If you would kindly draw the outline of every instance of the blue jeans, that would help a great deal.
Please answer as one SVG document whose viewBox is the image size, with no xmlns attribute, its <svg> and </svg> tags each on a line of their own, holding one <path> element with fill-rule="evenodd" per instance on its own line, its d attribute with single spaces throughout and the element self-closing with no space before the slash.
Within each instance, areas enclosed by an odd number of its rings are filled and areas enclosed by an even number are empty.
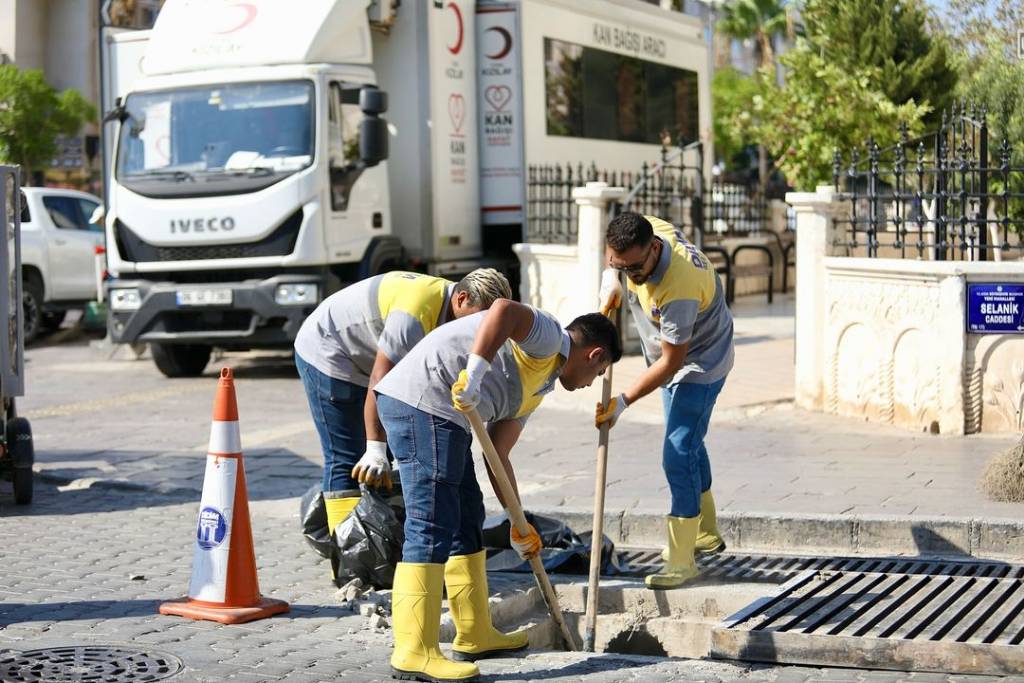
<svg viewBox="0 0 1024 683">
<path fill-rule="evenodd" d="M 297 369 L 304 386 L 308 402 L 320 441 L 324 458 L 322 490 L 326 492 L 351 490 L 357 493 L 360 485 L 351 476 L 353 468 L 365 452 L 366 440 L 363 412 L 367 389 L 358 385 L 326 375 L 309 364 L 296 353 L 295 360 Z"/>
<path fill-rule="evenodd" d="M 666 429 L 663 450 L 663 466 L 668 482 L 671 495 L 671 515 L 678 517 L 697 517 L 700 513 L 700 495 L 711 488 L 712 480 L 710 462 L 704 441 L 715 402 L 725 383 L 724 379 L 711 384 L 681 383 L 661 389 L 666 419 Z"/>
<path fill-rule="evenodd" d="M 377 394 L 378 413 L 386 431 L 389 446 L 398 464 L 406 510 L 403 562 L 418 563 L 445 563 L 450 555 L 465 555 L 477 552 L 483 548 L 482 527 L 485 516 L 482 492 L 477 481 L 471 452 L 472 436 L 457 423 L 434 416 L 390 397 Z"/>
</svg>

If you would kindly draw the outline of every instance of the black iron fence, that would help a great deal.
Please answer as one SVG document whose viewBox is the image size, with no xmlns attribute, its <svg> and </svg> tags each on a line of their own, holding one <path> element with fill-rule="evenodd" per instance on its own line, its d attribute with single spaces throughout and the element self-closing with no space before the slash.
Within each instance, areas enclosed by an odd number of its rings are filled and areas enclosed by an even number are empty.
<svg viewBox="0 0 1024 683">
<path fill-rule="evenodd" d="M 979 261 L 998 259 L 1018 259 L 1024 256 L 1024 178 L 1023 151 L 1004 138 L 992 146 L 986 109 L 960 103 L 944 115 L 940 129 L 919 139 L 910 139 L 905 128 L 897 145 L 883 149 L 869 139 L 865 151 L 853 150 L 846 159 L 836 151 L 834 158 L 834 182 L 839 199 L 847 204 L 847 213 L 836 220 L 846 233 L 846 243 L 852 256 Z"/>
<path fill-rule="evenodd" d="M 612 186 L 633 184 L 639 176 L 627 171 L 611 171 L 600 169 L 592 162 L 589 166 L 565 164 L 550 164 L 532 165 L 528 166 L 527 185 L 527 241 L 537 243 L 576 244 L 578 225 L 577 206 L 572 196 L 573 189 L 594 181 L 603 181 Z"/>
<path fill-rule="evenodd" d="M 529 242 L 573 244 L 577 241 L 577 208 L 572 196 L 573 188 L 597 180 L 628 189 L 628 195 L 612 210 L 631 211 L 657 216 L 672 223 L 709 256 L 726 279 L 728 300 L 732 300 L 736 277 L 745 276 L 766 277 L 770 302 L 776 263 L 780 257 L 788 265 L 794 242 L 791 229 L 784 236 L 773 230 L 769 204 L 756 184 L 730 183 L 716 177 L 708 184 L 704 172 L 703 146 L 698 142 L 681 147 L 663 147 L 659 160 L 653 164 L 644 163 L 637 172 L 599 170 L 594 163 L 588 167 L 555 165 L 531 166 L 528 170 L 528 197 L 527 238 Z M 764 254 L 760 259 L 743 258 L 741 266 L 736 259 L 743 251 Z M 787 285 L 786 271 L 783 267 L 783 290 Z"/>
</svg>

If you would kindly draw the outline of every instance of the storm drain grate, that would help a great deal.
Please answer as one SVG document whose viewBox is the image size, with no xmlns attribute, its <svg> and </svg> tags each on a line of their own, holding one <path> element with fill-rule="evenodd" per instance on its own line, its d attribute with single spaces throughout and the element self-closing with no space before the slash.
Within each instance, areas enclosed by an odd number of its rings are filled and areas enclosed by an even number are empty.
<svg viewBox="0 0 1024 683">
<path fill-rule="evenodd" d="M 981 563 L 888 559 L 835 560 L 851 567 L 840 569 L 809 569 L 779 588 L 775 594 L 754 603 L 712 630 L 712 655 L 717 657 L 772 662 L 967 673 L 1024 674 L 1024 648 L 1017 647 L 1024 641 L 1024 567 L 988 562 Z"/>
<path fill-rule="evenodd" d="M 765 581 L 782 583 L 808 571 L 848 572 L 852 571 L 906 574 L 946 575 L 971 577 L 1024 578 L 1024 566 L 982 561 L 942 561 L 923 559 L 889 559 L 842 557 L 836 558 L 804 557 L 758 554 L 742 554 L 723 553 L 698 558 L 702 579 L 745 581 Z M 659 550 L 625 548 L 621 551 L 620 558 L 626 568 L 625 575 L 642 575 L 659 568 L 663 563 Z"/>
<path fill-rule="evenodd" d="M 142 651 L 110 646 L 71 646 L 27 651 L 10 651 L 0 653 L 0 681 L 15 683 L 25 682 L 110 683 L 145 682 L 163 680 L 176 674 L 184 668 L 181 660 L 171 654 L 149 651 Z"/>
</svg>

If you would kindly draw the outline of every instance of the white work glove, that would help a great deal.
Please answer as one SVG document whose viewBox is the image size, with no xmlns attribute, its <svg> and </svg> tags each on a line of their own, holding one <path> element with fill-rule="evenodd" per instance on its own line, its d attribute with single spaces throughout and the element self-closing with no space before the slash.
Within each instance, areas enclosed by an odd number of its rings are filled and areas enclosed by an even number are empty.
<svg viewBox="0 0 1024 683">
<path fill-rule="evenodd" d="M 612 398 L 606 406 L 599 402 L 596 404 L 595 425 L 599 429 L 606 421 L 610 428 L 614 426 L 621 415 L 628 406 L 628 403 L 623 393 L 617 396 Z"/>
<path fill-rule="evenodd" d="M 510 528 L 510 543 L 521 559 L 527 560 L 540 553 L 542 546 L 542 541 L 534 526 L 528 524 L 529 530 L 527 535 L 521 536 L 513 524 Z"/>
<path fill-rule="evenodd" d="M 373 440 L 366 442 L 366 452 L 353 468 L 352 475 L 359 483 L 374 487 L 382 486 L 389 490 L 392 488 L 391 469 L 387 454 L 387 443 Z"/>
<path fill-rule="evenodd" d="M 600 312 L 607 317 L 611 317 L 613 311 L 621 305 L 623 291 L 620 280 L 619 273 L 613 269 L 604 269 L 602 274 L 599 295 Z"/>
<path fill-rule="evenodd" d="M 491 365 L 489 361 L 476 354 L 470 354 L 467 364 L 467 368 L 461 371 L 451 390 L 453 405 L 460 412 L 467 412 L 477 406 L 481 399 L 481 392 L 482 382 Z"/>
</svg>

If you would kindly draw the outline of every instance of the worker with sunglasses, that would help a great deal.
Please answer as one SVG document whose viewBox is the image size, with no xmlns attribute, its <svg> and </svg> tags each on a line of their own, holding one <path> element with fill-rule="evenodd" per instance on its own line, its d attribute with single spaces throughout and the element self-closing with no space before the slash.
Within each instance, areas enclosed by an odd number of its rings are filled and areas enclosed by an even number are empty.
<svg viewBox="0 0 1024 683">
<path fill-rule="evenodd" d="M 603 274 L 601 289 L 602 310 L 619 306 L 623 294 L 619 274 L 626 274 L 630 311 L 637 326 L 648 368 L 627 390 L 611 400 L 607 406 L 597 405 L 596 426 L 615 423 L 625 408 L 661 386 L 666 419 L 662 458 L 671 496 L 665 569 L 644 578 L 648 587 L 655 589 L 677 588 L 698 574 L 694 553 L 718 553 L 726 548 L 717 528 L 710 464 L 704 441 L 714 404 L 733 365 L 733 322 L 718 275 L 709 260 L 672 225 L 655 217 L 625 212 L 611 220 L 606 233 L 606 256 L 609 267 Z"/>
</svg>

